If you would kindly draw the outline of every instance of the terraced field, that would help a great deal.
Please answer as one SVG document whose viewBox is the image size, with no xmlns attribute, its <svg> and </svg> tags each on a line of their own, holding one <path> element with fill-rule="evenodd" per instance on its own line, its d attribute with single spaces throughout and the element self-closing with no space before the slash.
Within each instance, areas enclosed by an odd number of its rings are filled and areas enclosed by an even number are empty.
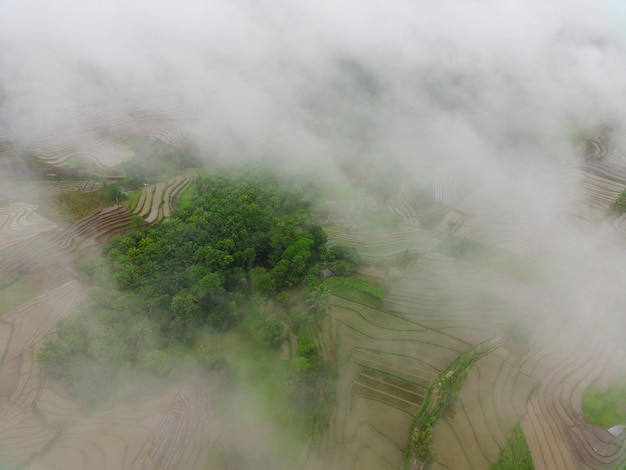
<svg viewBox="0 0 626 470">
<path fill-rule="evenodd" d="M 3 454 L 16 463 L 29 461 L 46 447 L 57 435 L 58 430 L 56 425 L 46 423 L 69 419 L 79 409 L 76 405 L 53 399 L 54 404 L 48 408 L 40 408 L 40 400 L 43 395 L 43 382 L 35 358 L 37 352 L 43 341 L 52 331 L 59 318 L 71 314 L 74 307 L 86 294 L 87 287 L 76 281 L 70 281 L 11 310 L 0 317 L 0 333 L 2 349 L 0 367 L 0 449 Z"/>
<path fill-rule="evenodd" d="M 83 406 L 71 398 L 62 385 L 52 380 L 45 381 L 35 360 L 38 351 L 45 338 L 52 334 L 57 321 L 70 313 L 85 296 L 89 287 L 75 280 L 64 281 L 84 255 L 97 249 L 112 236 L 128 229 L 132 214 L 119 206 L 101 210 L 63 229 L 38 217 L 32 206 L 16 204 L 5 209 L 6 218 L 3 228 L 7 233 L 23 231 L 25 235 L 13 244 L 6 242 L 1 251 L 0 270 L 6 279 L 23 276 L 31 282 L 35 272 L 47 277 L 44 283 L 37 281 L 36 287 L 44 293 L 0 315 L 0 452 L 2 468 L 17 468 L 78 470 L 95 469 L 204 469 L 208 458 L 207 452 L 217 433 L 206 384 L 199 379 L 169 391 L 158 393 L 140 403 L 128 404 L 87 415 Z M 179 184 L 170 186 L 166 194 L 171 195 L 178 188 Z M 36 227 L 42 230 L 29 238 L 29 229 L 35 232 Z M 68 272 L 60 272 L 65 266 Z"/>
<path fill-rule="evenodd" d="M 21 240 L 13 245 L 10 251 L 0 259 L 0 272 L 6 279 L 13 279 L 22 275 L 52 266 L 79 263 L 82 256 L 93 252 L 113 236 L 128 230 L 132 214 L 120 207 L 112 207 L 98 211 L 78 221 L 66 228 L 57 228 L 34 236 L 27 240 Z"/>
<path fill-rule="evenodd" d="M 128 210 L 145 219 L 147 222 L 152 223 L 162 220 L 167 220 L 171 215 L 173 202 L 194 180 L 197 175 L 193 172 L 187 172 L 170 179 L 166 182 L 148 186 L 142 189 L 140 196 L 136 204 L 132 204 L 128 206 Z"/>
<path fill-rule="evenodd" d="M 469 372 L 454 406 L 436 423 L 431 441 L 438 458 L 433 469 L 485 469 L 495 460 L 520 421 L 537 469 L 612 469 L 626 465 L 625 441 L 586 421 L 582 412 L 582 391 L 592 383 L 608 383 L 623 371 L 624 350 L 606 338 L 600 327 L 603 316 L 615 303 L 621 277 L 611 278 L 592 264 L 581 276 L 592 305 L 560 304 L 552 299 L 560 275 L 571 267 L 559 247 L 559 235 L 536 230 L 543 214 L 510 214 L 504 202 L 482 187 L 464 195 L 450 180 L 420 180 L 415 183 L 443 212 L 425 215 L 403 187 L 384 203 L 363 197 L 334 204 L 343 214 L 326 218 L 329 243 L 355 247 L 369 264 L 360 272 L 384 285 L 388 294 L 377 308 L 339 297 L 332 297 L 325 349 L 338 368 L 337 402 L 328 430 L 315 437 L 301 466 L 308 469 L 397 469 L 403 464 L 411 425 L 434 381 L 460 354 L 488 341 L 501 340 L 503 344 L 478 361 Z M 71 313 L 73 305 L 85 296 L 87 287 L 63 274 L 51 280 L 37 297 L 4 313 L 0 320 L 0 455 L 9 457 L 12 468 L 63 469 L 203 469 L 209 447 L 219 435 L 206 384 L 197 380 L 155 395 L 142 402 L 85 415 L 83 407 L 71 399 L 59 384 L 44 382 L 35 361 L 35 353 L 58 319 Z M 35 205 L 16 203 L 0 208 L 0 273 L 9 281 L 36 271 L 51 273 L 66 266 L 68 270 L 114 235 L 127 231 L 134 213 L 150 224 L 170 217 L 174 200 L 193 182 L 196 173 L 189 171 L 162 183 L 147 186 L 127 209 L 117 206 L 101 210 L 62 229 L 37 214 Z M 94 131 L 75 135 L 43 135 L 28 141 L 39 157 L 54 165 L 66 165 L 74 155 L 86 156 L 103 167 L 125 157 L 119 136 L 135 133 L 149 135 L 174 145 L 187 145 L 189 115 L 175 110 L 155 111 L 137 107 L 82 110 L 81 118 L 90 122 Z M 545 186 L 568 205 L 563 231 L 597 227 L 609 249 L 626 247 L 626 215 L 607 216 L 607 210 L 626 185 L 626 170 L 620 156 L 609 153 L 600 141 L 593 148 L 594 159 L 542 177 L 537 184 Z M 454 254 L 443 249 L 449 240 L 484 245 L 537 268 L 546 278 L 527 279 L 492 262 Z M 513 341 L 507 336 L 517 320 L 530 325 L 527 337 Z M 84 179 L 62 189 L 87 191 L 96 188 L 97 182 Z M 372 206 L 382 223 L 358 223 Z M 530 195 L 512 188 L 508 198 L 526 198 Z M 416 255 L 403 264 L 397 261 L 404 252 Z M 544 312 L 551 312 L 550 321 L 542 320 Z M 389 218 L 380 217 L 381 207 L 388 212 Z M 587 321 L 599 326 L 590 332 Z"/>
<path fill-rule="evenodd" d="M 370 308 L 335 296 L 332 300 L 331 316 L 336 324 L 336 336 L 342 340 L 336 344 L 336 358 L 339 375 L 337 411 L 332 424 L 328 441 L 324 444 L 326 455 L 320 460 L 311 460 L 308 468 L 357 468 L 372 469 L 396 468 L 402 460 L 406 444 L 408 427 L 424 398 L 425 390 L 442 369 L 468 345 L 464 342 L 381 310 Z"/>
<path fill-rule="evenodd" d="M 477 267 L 434 251 L 426 253 L 406 269 L 367 268 L 363 272 L 369 276 L 378 276 L 388 284 L 389 290 L 380 310 L 336 298 L 332 304 L 332 318 L 336 323 L 337 361 L 339 368 L 339 404 L 325 453 L 333 457 L 322 463 L 329 468 L 398 468 L 402 462 L 408 439 L 407 431 L 398 434 L 398 425 L 408 426 L 423 403 L 425 392 L 435 378 L 461 353 L 500 334 L 503 327 L 514 318 L 514 303 L 528 300 L 516 279 L 506 279 L 483 268 L 477 277 Z M 500 348 L 482 360 L 468 379 L 466 387 L 473 387 L 473 393 L 463 393 L 465 428 L 455 426 L 456 435 L 445 435 L 437 428 L 435 446 L 461 441 L 463 447 L 452 457 L 458 459 L 465 452 L 471 452 L 474 468 L 484 468 L 485 463 L 493 462 L 525 410 L 525 403 L 536 382 L 509 365 L 510 357 L 506 350 Z M 499 287 L 499 296 L 483 287 L 491 282 Z M 490 386 L 496 386 L 486 394 L 476 392 L 486 384 Z M 475 370 L 485 370 L 478 385 Z M 485 448 L 488 458 L 476 449 Z M 494 396 L 502 390 L 510 395 Z M 499 406 L 494 409 L 492 405 L 494 397 Z M 332 447 L 333 440 L 342 443 Z M 480 408 L 489 402 L 484 412 Z M 467 468 L 453 465 L 448 468 Z"/>
<path fill-rule="evenodd" d="M 144 444 L 132 465 L 130 470 L 172 468 L 204 468 L 207 460 L 207 452 L 211 443 L 210 434 L 216 435 L 211 426 L 215 424 L 211 422 L 212 413 L 206 384 L 200 381 L 196 381 L 183 386 L 168 409 Z"/>
<path fill-rule="evenodd" d="M 87 192 L 94 191 L 99 189 L 103 186 L 102 182 L 92 179 L 85 179 L 83 180 L 51 180 L 49 186 L 59 191 L 68 191 Z"/>
<path fill-rule="evenodd" d="M 564 331 L 560 325 L 558 349 L 553 341 L 547 341 L 547 334 L 554 333 L 548 325 L 543 335 L 536 337 L 537 342 L 544 340 L 542 347 L 533 348 L 534 354 L 524 358 L 521 368 L 530 375 L 541 378 L 541 383 L 531 397 L 527 407 L 527 415 L 522 421 L 522 427 L 529 443 L 537 469 L 575 468 L 586 469 L 609 469 L 623 466 L 626 462 L 626 448 L 604 428 L 586 422 L 582 413 L 582 392 L 596 380 L 613 376 L 622 369 L 625 353 L 600 335 L 581 334 L 580 329 L 571 328 Z"/>
<path fill-rule="evenodd" d="M 463 345 L 459 352 L 498 336 L 515 317 L 515 302 L 528 302 L 524 291 L 516 279 L 505 279 L 494 273 L 434 252 L 425 255 L 393 282 L 384 303 L 385 308 L 431 331 L 454 339 Z M 442 468 L 487 468 L 487 464 L 495 461 L 500 450 L 525 412 L 525 403 L 537 382 L 519 371 L 511 362 L 514 358 L 506 349 L 500 348 L 478 362 L 475 368 L 471 370 L 453 414 L 445 417 L 435 429 L 433 441 Z M 434 351 L 419 357 L 430 367 L 438 357 Z M 444 360 L 436 369 L 441 370 L 447 365 Z M 489 290 L 484 289 L 485 284 L 496 288 Z M 458 452 L 451 452 L 451 448 L 456 448 Z M 499 292 L 496 296 L 492 290 Z"/>
<path fill-rule="evenodd" d="M 591 319 L 601 320 L 604 311 L 615 306 L 608 300 L 581 311 L 579 320 L 571 321 L 566 312 L 552 317 L 552 323 L 543 323 L 543 312 L 564 309 L 551 299 L 559 277 L 569 265 L 561 257 L 558 237 L 542 234 L 519 214 L 512 218 L 501 203 L 475 190 L 451 209 L 434 231 L 421 228 L 419 210 L 401 195 L 390 199 L 388 209 L 402 219 L 401 225 L 390 230 L 334 225 L 327 227 L 330 242 L 356 247 L 366 260 L 392 262 L 404 249 L 419 253 L 418 259 L 405 267 L 389 266 L 363 268 L 362 272 L 386 285 L 388 291 L 379 311 L 374 314 L 369 307 L 335 300 L 331 311 L 336 330 L 340 398 L 329 440 L 319 446 L 329 468 L 397 468 L 403 462 L 399 450 L 406 448 L 387 422 L 406 423 L 423 403 L 425 393 L 435 376 L 461 352 L 492 338 L 505 339 L 505 344 L 478 361 L 468 374 L 455 407 L 437 423 L 431 440 L 438 460 L 432 468 L 451 469 L 463 468 L 484 469 L 494 462 L 520 420 L 537 468 L 621 468 L 626 462 L 624 440 L 616 439 L 605 430 L 587 423 L 582 412 L 582 391 L 593 382 L 608 383 L 620 374 L 625 353 L 598 330 L 592 337 L 584 325 Z M 566 168 L 558 175 L 542 176 L 543 181 L 553 181 L 555 194 L 569 197 L 570 217 L 598 225 L 625 184 L 619 178 L 599 174 L 598 165 Z M 542 273 L 540 283 L 473 258 L 451 257 L 440 250 L 441 242 L 451 235 L 509 251 Z M 620 289 L 593 267 L 584 273 L 590 297 L 610 299 L 610 293 Z M 623 215 L 603 222 L 615 246 L 623 246 L 626 235 Z M 507 333 L 520 318 L 536 332 L 521 344 L 508 343 Z M 604 161 L 603 168 L 614 168 L 616 163 Z M 571 226 L 571 230 L 583 228 L 580 223 Z"/>
<path fill-rule="evenodd" d="M 188 110 L 176 105 L 158 104 L 150 105 L 145 102 L 141 105 L 124 102 L 116 104 L 63 109 L 58 111 L 60 121 L 76 123 L 61 130 L 56 129 L 42 132 L 32 136 L 32 129 L 28 129 L 28 134 L 17 125 L 13 128 L 4 129 L 2 136 L 6 139 L 14 139 L 27 148 L 48 164 L 55 166 L 65 166 L 75 158 L 87 158 L 104 170 L 110 171 L 111 167 L 129 158 L 133 154 L 123 143 L 128 137 L 139 136 L 148 136 L 160 139 L 169 144 L 179 146 L 187 146 L 189 133 L 187 129 L 194 119 L 194 115 Z"/>
<path fill-rule="evenodd" d="M 20 242 L 34 237 L 41 233 L 47 232 L 56 229 L 57 225 L 46 219 L 36 212 L 37 206 L 31 204 L 19 203 L 15 203 L 6 206 L 0 207 L 0 251 Z"/>
<path fill-rule="evenodd" d="M 392 229 L 367 229 L 356 227 L 347 228 L 336 226 L 325 226 L 324 230 L 328 233 L 330 244 L 343 244 L 353 246 L 357 249 L 362 257 L 367 260 L 376 261 L 394 257 L 406 250 L 421 252 L 431 249 L 442 239 L 441 235 L 430 231 L 422 230 L 418 226 L 410 224 L 404 224 Z"/>
<path fill-rule="evenodd" d="M 10 469 L 84 470 L 89 469 L 205 469 L 207 453 L 218 434 L 209 399 L 208 385 L 200 379 L 152 395 L 141 401 L 87 414 L 83 405 L 71 398 L 62 385 L 42 375 L 35 359 L 42 342 L 53 333 L 56 321 L 70 314 L 90 288 L 74 279 L 76 267 L 87 255 L 97 250 L 113 236 L 128 231 L 134 212 L 152 222 L 169 218 L 176 198 L 196 177 L 191 171 L 148 189 L 133 213 L 118 205 L 101 210 L 62 228 L 41 216 L 34 205 L 19 202 L 0 207 L 0 278 L 3 282 L 2 305 L 15 305 L 30 286 L 33 298 L 6 311 L 0 311 L 0 467 Z M 60 110 L 61 117 L 80 122 L 80 126 L 36 135 L 22 134 L 19 126 L 0 130 L 0 141 L 20 143 L 18 147 L 28 149 L 48 165 L 75 168 L 75 160 L 90 160 L 102 170 L 92 171 L 87 179 L 76 169 L 70 179 L 59 177 L 58 172 L 44 175 L 42 169 L 36 176 L 46 181 L 30 181 L 27 167 L 10 168 L 20 182 L 4 184 L 0 195 L 5 201 L 18 200 L 36 189 L 45 188 L 39 194 L 62 191 L 92 191 L 100 188 L 103 183 L 91 178 L 123 176 L 111 167 L 131 156 L 125 142 L 130 137 L 152 137 L 177 146 L 189 146 L 189 125 L 195 117 L 176 106 L 130 106 L 121 102 L 119 105 Z"/>
<path fill-rule="evenodd" d="M 572 169 L 562 174 L 562 184 L 570 187 L 572 213 L 588 221 L 596 221 L 605 214 L 606 210 L 614 203 L 618 196 L 623 190 L 625 184 L 618 179 L 609 175 L 615 175 L 614 170 L 609 174 L 603 174 L 599 170 L 599 165 L 589 166 L 585 169 L 592 171 L 581 171 L 578 169 Z M 611 170 L 616 169 L 615 165 L 611 165 Z"/>
</svg>

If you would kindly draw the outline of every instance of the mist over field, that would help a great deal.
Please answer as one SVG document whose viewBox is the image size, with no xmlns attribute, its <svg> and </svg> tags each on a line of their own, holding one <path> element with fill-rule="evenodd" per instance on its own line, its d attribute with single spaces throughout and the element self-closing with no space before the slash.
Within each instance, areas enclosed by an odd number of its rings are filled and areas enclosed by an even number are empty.
<svg viewBox="0 0 626 470">
<path fill-rule="evenodd" d="M 1 16 L 3 115 L 15 135 L 27 137 L 61 129 L 79 132 L 91 124 L 67 111 L 82 107 L 116 105 L 179 106 L 194 114 L 193 137 L 210 153 L 224 159 L 255 158 L 270 153 L 289 160 L 331 162 L 342 159 L 374 161 L 384 166 L 401 165 L 417 173 L 427 167 L 476 173 L 505 171 L 520 164 L 568 157 L 574 153 L 570 141 L 573 126 L 585 128 L 602 123 L 619 127 L 623 113 L 624 79 L 623 43 L 618 42 L 617 23 L 608 3 L 585 1 L 524 2 L 454 1 L 416 5 L 410 2 L 349 2 L 339 5 L 309 3 L 188 1 L 183 6 L 165 2 L 48 2 L 24 1 L 5 4 Z"/>
<path fill-rule="evenodd" d="M 442 178 L 484 187 L 484 198 L 512 218 L 531 218 L 540 232 L 560 230 L 555 217 L 564 212 L 567 196 L 551 183 L 528 177 L 529 173 L 551 172 L 552 165 L 575 164 L 581 160 L 582 146 L 576 135 L 597 133 L 601 125 L 613 129 L 611 146 L 622 148 L 626 85 L 626 59 L 615 3 L 578 0 L 545 2 L 449 1 L 416 5 L 411 2 L 345 2 L 340 5 L 304 2 L 189 1 L 182 6 L 170 2 L 68 1 L 50 2 L 39 1 L 6 2 L 0 15 L 2 118 L 5 133 L 26 145 L 52 134 L 79 152 L 109 132 L 145 133 L 136 122 L 122 130 L 118 121 L 138 107 L 157 112 L 171 111 L 207 161 L 258 160 L 270 158 L 299 165 L 328 168 L 328 176 L 346 173 L 379 180 L 392 187 L 410 178 Z M 95 121 L 82 112 L 90 107 L 104 111 Z M 577 239 L 571 243 L 573 254 L 581 248 Z M 515 197 L 499 197 L 513 190 Z M 569 245 L 558 240 L 561 250 Z"/>
<path fill-rule="evenodd" d="M 626 185 L 625 171 L 597 191 L 576 171 L 589 155 L 592 140 L 606 146 L 615 168 L 626 169 L 626 15 L 622 2 L 603 0 L 475 0 L 411 1 L 353 0 L 333 2 L 250 0 L 188 0 L 184 2 L 135 0 L 0 0 L 0 141 L 58 164 L 62 155 L 85 155 L 106 170 L 130 156 L 120 140 L 148 136 L 194 147 L 208 168 L 223 162 L 269 163 L 311 174 L 324 181 L 363 185 L 389 199 L 427 181 L 454 188 L 449 214 L 431 229 L 443 238 L 450 235 L 501 248 L 536 262 L 541 272 L 528 290 L 517 282 L 529 272 L 514 272 L 515 283 L 487 275 L 467 289 L 470 294 L 488 292 L 510 299 L 514 314 L 568 324 L 569 330 L 549 341 L 569 341 L 592 330 L 615 342 L 623 340 L 626 267 L 622 218 L 602 216 Z M 457 277 L 465 280 L 467 259 L 434 244 L 428 248 L 454 258 L 453 276 L 433 275 L 425 285 L 456 296 Z M 14 189 L 9 174 L 0 174 L 1 196 L 45 202 L 46 196 L 36 185 Z M 248 428 L 267 426 L 267 436 L 281 433 L 250 411 L 249 422 L 232 424 L 256 450 L 266 442 Z M 401 282 L 404 275 L 423 281 L 418 269 L 377 271 L 373 268 L 365 275 Z M 242 407 L 254 408 L 254 390 L 233 392 Z M 484 315 L 499 322 L 497 312 Z M 311 469 L 317 457 L 306 460 Z"/>
</svg>

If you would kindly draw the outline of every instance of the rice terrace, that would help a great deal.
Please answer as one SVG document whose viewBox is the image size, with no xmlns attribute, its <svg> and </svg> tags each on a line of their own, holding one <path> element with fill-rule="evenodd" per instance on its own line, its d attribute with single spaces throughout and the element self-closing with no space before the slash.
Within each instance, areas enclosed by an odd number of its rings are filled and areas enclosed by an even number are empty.
<svg viewBox="0 0 626 470">
<path fill-rule="evenodd" d="M 53 136 L 17 147 L 5 128 L 2 159 L 10 177 L 3 195 L 0 264 L 2 275 L 0 454 L 3 469 L 149 469 L 261 468 L 360 469 L 444 469 L 523 468 L 546 469 L 614 469 L 626 465 L 622 422 L 592 423 L 584 410 L 585 394 L 595 389 L 595 403 L 624 376 L 623 336 L 616 335 L 601 303 L 579 316 L 560 311 L 569 306 L 554 302 L 550 291 L 560 288 L 559 250 L 547 251 L 549 234 L 524 233 L 525 220 L 492 206 L 479 187 L 455 186 L 453 182 L 407 180 L 390 193 L 363 192 L 368 175 L 336 182 L 324 181 L 312 202 L 312 217 L 321 225 L 328 248 L 315 270 L 326 268 L 330 275 L 313 274 L 302 288 L 259 266 L 248 273 L 258 311 L 233 329 L 234 319 L 184 338 L 186 346 L 153 338 L 153 327 L 143 314 L 126 328 L 139 353 L 109 376 L 119 389 L 90 390 L 77 369 L 68 377 L 62 349 L 86 341 L 111 341 L 106 324 L 80 313 L 86 299 L 105 282 L 101 249 L 117 236 L 149 230 L 151 225 L 166 224 L 179 207 L 184 211 L 199 187 L 194 182 L 221 170 L 201 167 L 191 146 L 166 127 L 176 125 L 176 113 L 161 112 L 158 129 L 142 137 L 119 134 L 102 142 L 102 148 L 117 145 L 127 149 L 128 158 L 107 167 L 96 150 L 73 165 Z M 600 141 L 592 140 L 579 163 L 536 178 L 561 190 L 576 181 L 584 190 L 573 194 L 563 191 L 570 211 L 561 215 L 574 226 L 606 228 L 615 250 L 624 249 L 624 214 L 614 205 L 626 187 L 626 161 L 606 156 Z M 329 398 L 313 411 L 315 418 L 275 411 L 273 407 L 287 407 L 304 382 Z M 257 379 L 249 369 L 257 359 L 265 362 L 261 369 L 278 374 L 276 380 L 293 381 L 281 405 L 266 395 L 280 385 L 267 378 Z M 264 404 L 256 417 L 245 419 L 247 392 L 229 390 L 240 385 L 254 389 Z M 312 385 L 304 374 L 314 364 L 324 364 L 330 374 L 315 376 L 326 385 Z M 242 341 L 259 341 L 258 328 L 264 332 L 259 343 L 236 361 L 226 347 L 247 351 Z M 136 169 L 132 154 L 150 151 L 153 167 Z M 286 452 L 279 427 L 290 425 L 297 428 Z M 95 359 L 86 378 L 110 373 Z M 589 279 L 588 289 L 606 290 L 602 277 Z M 141 123 L 139 110 L 130 110 L 128 122 Z M 181 325 L 162 323 L 160 329 L 174 332 Z M 289 286 L 276 297 L 275 284 L 280 281 Z M 124 309 L 126 304 L 104 304 L 100 308 Z M 122 354 L 100 345 L 102 355 Z M 134 384 L 131 375 L 140 375 L 144 385 Z M 268 433 L 261 439 L 249 427 Z M 132 180 L 140 172 L 151 180 Z M 81 328 L 106 328 L 97 334 Z M 592 317 L 594 328 L 581 328 Z M 45 197 L 33 196 L 35 186 Z"/>
<path fill-rule="evenodd" d="M 192 0 L 179 4 L 157 0 L 0 0 L 0 470 L 626 470 L 626 8 L 617 0 L 448 0 L 444 2 Z"/>
</svg>

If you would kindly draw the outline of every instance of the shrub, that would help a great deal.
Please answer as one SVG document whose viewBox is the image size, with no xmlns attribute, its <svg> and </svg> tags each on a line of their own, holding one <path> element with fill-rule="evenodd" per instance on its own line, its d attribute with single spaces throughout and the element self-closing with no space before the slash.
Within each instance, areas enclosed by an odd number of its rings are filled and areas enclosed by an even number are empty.
<svg viewBox="0 0 626 470">
<path fill-rule="evenodd" d="M 41 366 L 45 373 L 57 378 L 61 378 L 63 374 L 66 363 L 71 355 L 71 351 L 67 344 L 57 339 L 51 339 L 46 341 L 40 351 L 38 356 Z"/>
<path fill-rule="evenodd" d="M 490 466 L 490 470 L 534 470 L 534 466 L 529 448 L 520 426 L 518 425 L 515 429 L 512 437 L 508 442 L 506 447 L 502 448 L 499 454 L 496 463 Z"/>
<path fill-rule="evenodd" d="M 151 351 L 147 354 L 145 359 L 147 367 L 153 372 L 161 376 L 165 376 L 169 374 L 173 366 L 173 362 L 170 356 L 164 351 L 155 349 Z"/>
<path fill-rule="evenodd" d="M 283 334 L 284 328 L 282 323 L 278 320 L 266 320 L 261 327 L 262 337 L 264 342 L 272 347 L 277 348 L 281 346 L 285 339 Z"/>
<path fill-rule="evenodd" d="M 626 212 L 626 190 L 619 194 L 619 195 L 616 200 L 612 205 L 612 208 L 618 211 L 622 212 Z"/>
<path fill-rule="evenodd" d="M 353 247 L 349 247 L 342 245 L 334 245 L 328 249 L 328 257 L 330 261 L 342 260 L 347 262 L 351 264 L 358 265 L 362 263 L 362 260 L 357 250 Z"/>
</svg>

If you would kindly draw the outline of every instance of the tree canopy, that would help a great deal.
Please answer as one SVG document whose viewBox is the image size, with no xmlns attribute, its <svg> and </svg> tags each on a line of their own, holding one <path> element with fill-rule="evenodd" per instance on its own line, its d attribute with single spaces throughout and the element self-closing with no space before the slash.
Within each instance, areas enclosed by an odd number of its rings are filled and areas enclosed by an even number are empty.
<svg viewBox="0 0 626 470">
<path fill-rule="evenodd" d="M 169 220 L 114 240 L 106 249 L 116 284 L 120 289 L 135 293 L 144 300 L 148 314 L 159 318 L 162 330 L 176 339 L 182 339 L 201 325 L 207 324 L 220 331 L 234 325 L 247 298 L 254 292 L 266 296 L 302 282 L 313 265 L 320 260 L 325 249 L 326 235 L 319 226 L 310 224 L 311 188 L 284 181 L 266 171 L 254 169 L 245 171 L 225 170 L 198 180 L 195 187 L 196 197 Z"/>
</svg>

